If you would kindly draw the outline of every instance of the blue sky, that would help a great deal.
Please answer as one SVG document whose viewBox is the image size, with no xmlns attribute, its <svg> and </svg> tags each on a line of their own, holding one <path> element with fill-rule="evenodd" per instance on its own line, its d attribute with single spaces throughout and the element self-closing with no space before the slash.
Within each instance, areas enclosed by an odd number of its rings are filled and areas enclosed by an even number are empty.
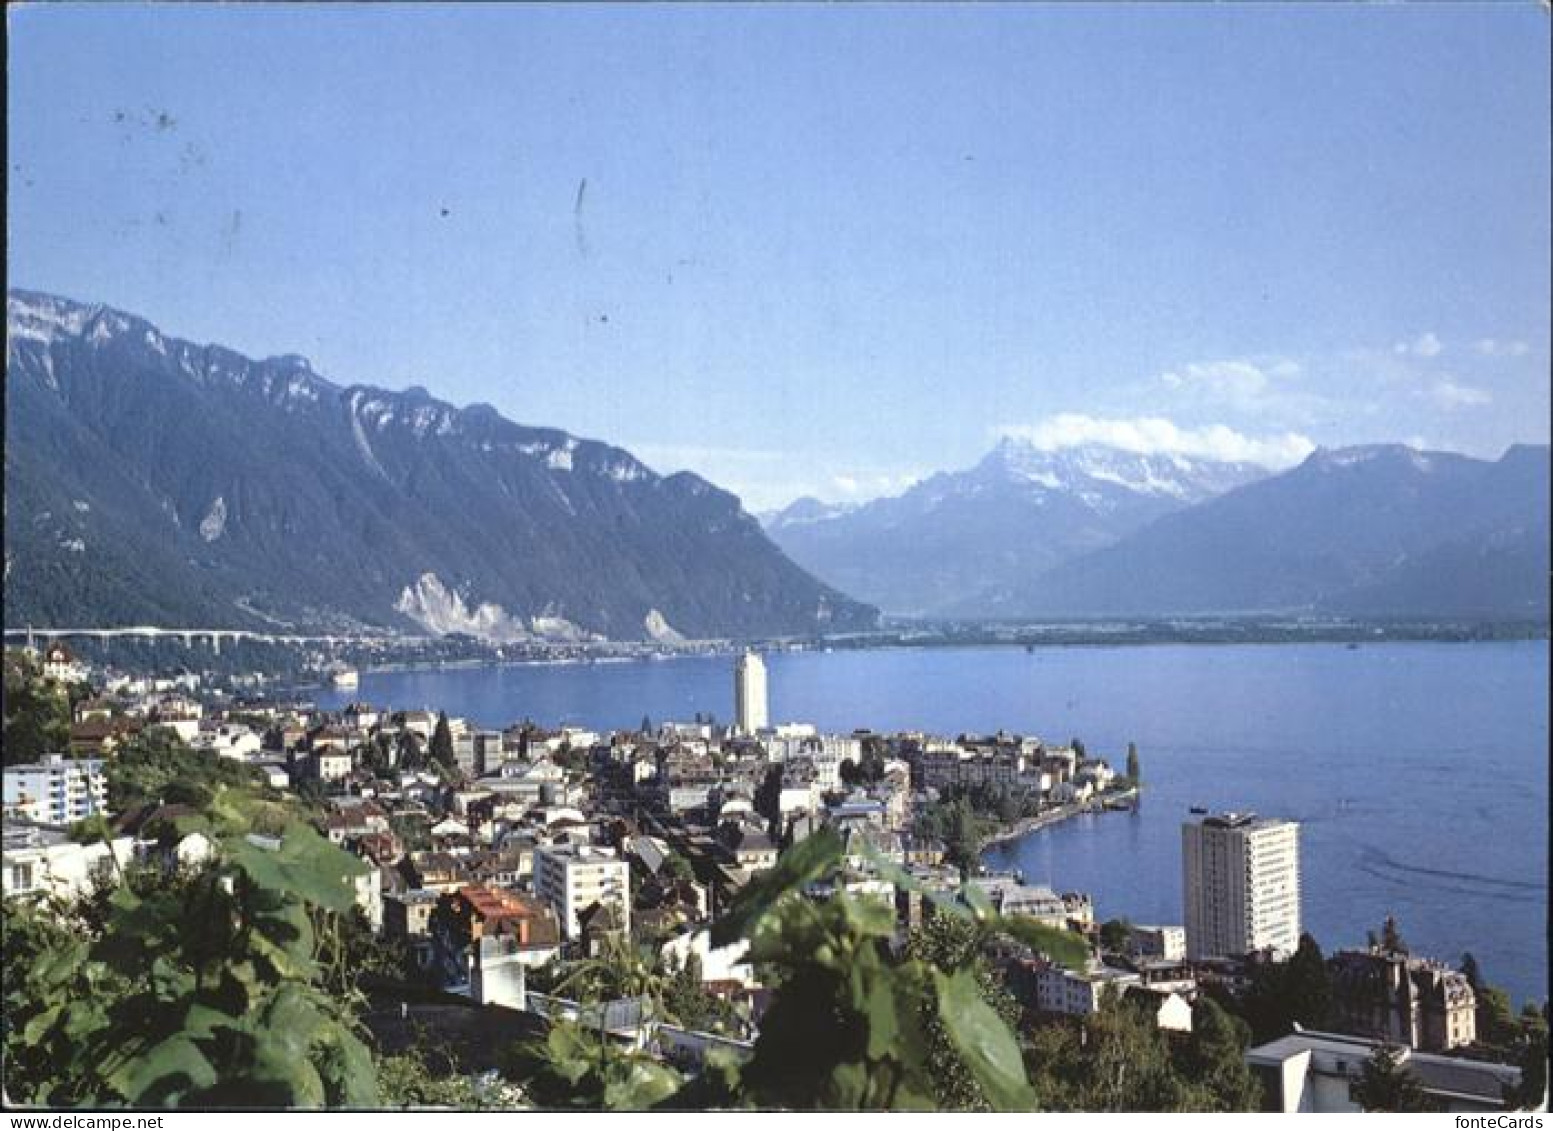
<svg viewBox="0 0 1553 1131">
<path fill-rule="evenodd" d="M 765 508 L 806 492 L 837 500 L 895 491 L 922 473 L 974 463 L 1002 434 L 1289 462 L 1311 446 L 1395 439 L 1495 456 L 1511 442 L 1549 439 L 1549 37 L 1545 7 L 1521 4 L 1379 6 L 575 7 L 43 6 L 10 8 L 9 267 L 11 282 L 143 313 L 169 333 L 263 355 L 297 352 L 338 382 L 409 386 L 624 445 L 661 471 L 690 466 Z"/>
</svg>

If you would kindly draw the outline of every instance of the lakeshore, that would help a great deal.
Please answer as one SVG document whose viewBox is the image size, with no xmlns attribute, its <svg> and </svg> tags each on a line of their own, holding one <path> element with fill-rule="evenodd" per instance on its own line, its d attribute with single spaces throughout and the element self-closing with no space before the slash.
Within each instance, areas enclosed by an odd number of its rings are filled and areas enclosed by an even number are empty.
<svg viewBox="0 0 1553 1131">
<path fill-rule="evenodd" d="M 986 837 L 983 842 L 983 850 L 1007 843 L 1018 841 L 1029 835 L 1084 814 L 1108 811 L 1128 811 L 1140 801 L 1142 786 L 1133 786 L 1119 790 L 1108 790 L 1084 800 L 1057 805 L 1039 814 L 1018 820 L 1007 827 Z"/>
<path fill-rule="evenodd" d="M 1415 946 L 1446 956 L 1469 950 L 1519 998 L 1545 995 L 1546 852 L 1498 833 L 1503 827 L 1541 828 L 1548 803 L 1546 767 L 1548 644 L 1531 642 L 1230 645 L 928 649 L 904 648 L 767 653 L 772 704 L 782 717 L 810 720 L 824 731 L 992 732 L 1002 727 L 1059 741 L 1073 734 L 1113 758 L 1131 740 L 1140 746 L 1149 801 L 1123 821 L 1084 811 L 1025 836 L 986 845 L 988 867 L 1013 868 L 1062 890 L 1091 890 L 1103 915 L 1166 923 L 1180 921 L 1180 828 L 1194 806 L 1282 815 L 1302 822 L 1303 904 L 1308 929 L 1326 946 L 1361 944 L 1374 906 L 1395 912 Z M 642 721 L 732 715 L 726 659 L 688 655 L 673 663 L 527 665 L 377 674 L 365 670 L 355 694 L 319 693 L 320 706 L 342 706 L 354 699 L 406 707 L 435 706 L 493 728 L 526 716 L 552 723 L 628 729 Z"/>
</svg>

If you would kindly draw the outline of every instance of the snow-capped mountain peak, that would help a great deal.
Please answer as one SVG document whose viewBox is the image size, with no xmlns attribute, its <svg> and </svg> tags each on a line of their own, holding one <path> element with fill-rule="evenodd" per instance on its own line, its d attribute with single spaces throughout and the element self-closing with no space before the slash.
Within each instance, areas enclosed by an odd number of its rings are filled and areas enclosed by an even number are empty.
<svg viewBox="0 0 1553 1131">
<path fill-rule="evenodd" d="M 1205 499 L 1267 475 L 1266 469 L 1247 463 L 1227 463 L 1168 453 L 1141 454 L 1095 444 L 1047 451 L 1023 440 L 1006 437 L 971 473 L 978 479 L 992 478 L 1041 490 L 1078 494 L 1120 491 L 1190 503 Z"/>
</svg>

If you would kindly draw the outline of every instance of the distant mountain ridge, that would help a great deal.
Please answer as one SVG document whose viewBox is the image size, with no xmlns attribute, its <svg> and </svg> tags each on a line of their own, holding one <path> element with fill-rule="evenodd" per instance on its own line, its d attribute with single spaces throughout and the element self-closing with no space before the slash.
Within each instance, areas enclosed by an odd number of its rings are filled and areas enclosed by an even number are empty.
<svg viewBox="0 0 1553 1131">
<path fill-rule="evenodd" d="M 468 633 L 496 640 L 595 635 L 624 639 L 807 634 L 870 628 L 877 612 L 808 576 L 775 547 L 734 497 L 689 472 L 660 477 L 621 448 L 508 421 L 489 406 L 454 407 L 415 387 L 404 392 L 331 383 L 295 354 L 254 361 L 219 346 L 200 346 L 165 335 L 146 320 L 104 307 L 13 289 L 7 299 L 5 587 L 7 626 L 149 623 L 173 626 L 359 628 Z"/>
<path fill-rule="evenodd" d="M 768 533 L 789 555 L 818 576 L 893 613 L 933 616 L 973 609 L 993 610 L 1006 605 L 1028 578 L 1083 553 L 1109 545 L 1159 517 L 1268 475 L 1260 466 L 1170 455 L 1138 454 L 1096 445 L 1049 451 L 1009 437 L 969 470 L 936 474 L 898 496 L 847 508 L 803 498 L 784 510 L 762 517 Z"/>
<path fill-rule="evenodd" d="M 1026 578 L 999 607 L 974 606 L 975 615 L 1062 616 L 1147 616 L 1308 612 L 1371 616 L 1548 619 L 1550 448 L 1516 445 L 1497 462 L 1391 444 L 1316 451 L 1296 468 L 1163 517 L 1111 545 Z"/>
</svg>

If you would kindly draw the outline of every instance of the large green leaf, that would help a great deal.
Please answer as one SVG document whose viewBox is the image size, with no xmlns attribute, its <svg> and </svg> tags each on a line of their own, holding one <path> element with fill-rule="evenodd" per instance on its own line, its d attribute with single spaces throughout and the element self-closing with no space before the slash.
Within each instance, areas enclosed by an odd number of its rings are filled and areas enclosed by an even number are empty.
<svg viewBox="0 0 1553 1131">
<path fill-rule="evenodd" d="M 1015 915 L 1000 917 L 994 921 L 993 928 L 1022 942 L 1059 963 L 1073 967 L 1082 967 L 1089 959 L 1089 945 L 1083 938 L 1073 932 L 1043 924 L 1029 917 Z"/>
<path fill-rule="evenodd" d="M 935 974 L 940 1019 L 954 1047 L 994 1108 L 1003 1111 L 1026 1111 L 1035 1109 L 1035 1097 L 1029 1085 L 1018 1043 L 1012 1031 L 984 999 L 974 975 L 968 970 L 961 970 L 952 975 Z"/>
<path fill-rule="evenodd" d="M 683 1084 L 683 1079 L 673 1069 L 644 1057 L 633 1056 L 628 1059 L 614 1062 L 606 1069 L 603 1105 L 607 1111 L 641 1111 L 657 1106 L 675 1094 Z"/>
<path fill-rule="evenodd" d="M 110 1081 L 132 1105 L 153 1107 L 176 1106 L 181 1098 L 190 1092 L 211 1087 L 217 1080 L 217 1073 L 196 1044 L 187 1035 L 180 1033 L 169 1037 L 138 1055 L 133 1055 L 110 1077 Z"/>
<path fill-rule="evenodd" d="M 827 827 L 816 832 L 782 854 L 775 866 L 755 878 L 742 892 L 731 912 L 712 926 L 711 939 L 714 946 L 724 946 L 746 935 L 751 927 L 786 894 L 799 890 L 837 867 L 843 855 L 843 843 L 834 830 Z"/>
</svg>

